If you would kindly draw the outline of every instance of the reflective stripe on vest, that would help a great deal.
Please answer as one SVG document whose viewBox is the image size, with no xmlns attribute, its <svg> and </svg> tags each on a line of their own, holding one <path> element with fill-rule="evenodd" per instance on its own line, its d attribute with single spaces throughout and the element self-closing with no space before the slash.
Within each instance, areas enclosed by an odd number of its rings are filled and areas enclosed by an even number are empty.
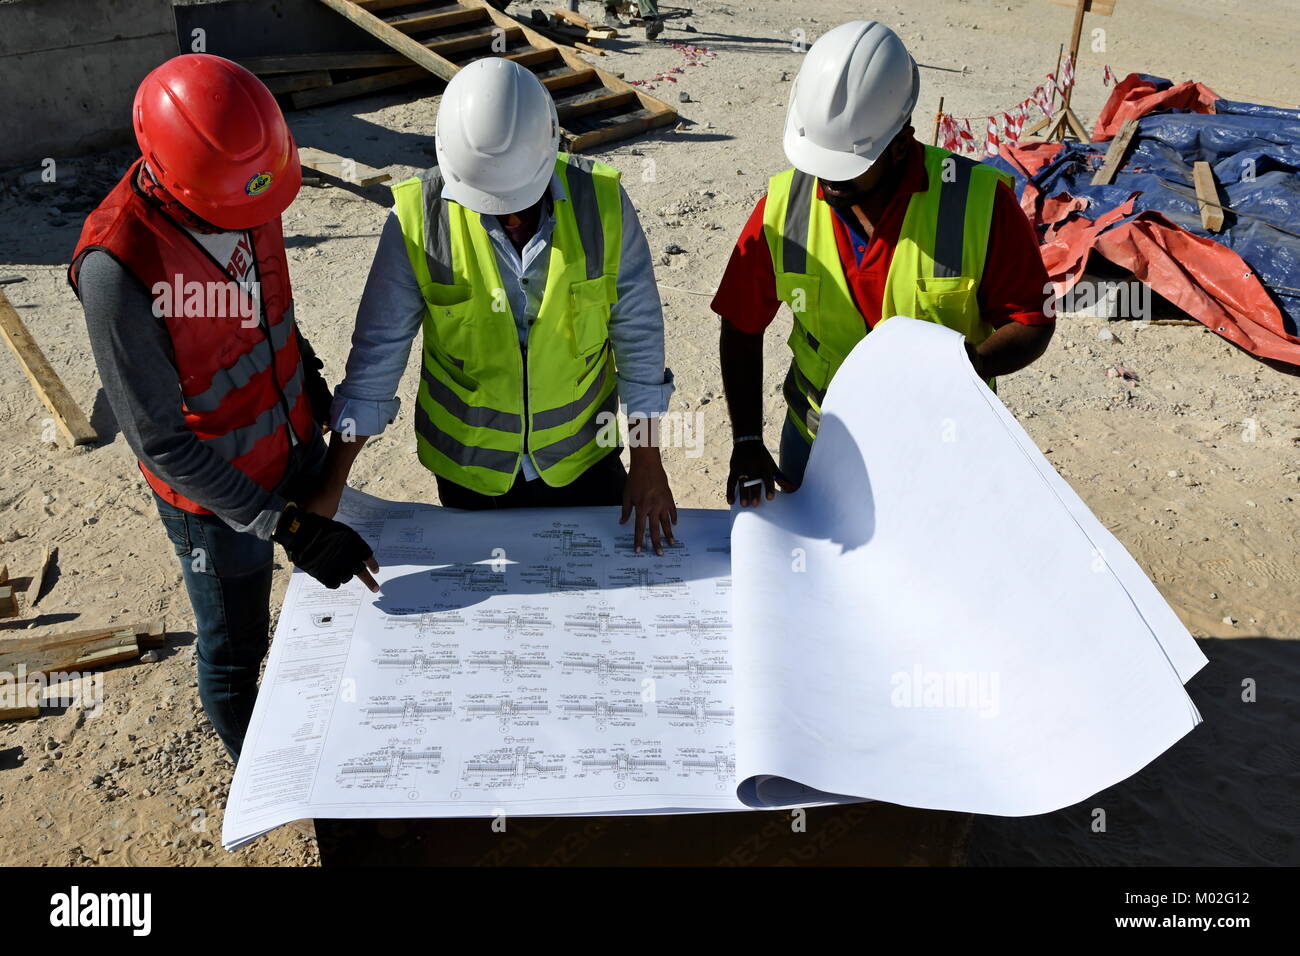
<svg viewBox="0 0 1300 956">
<path fill-rule="evenodd" d="M 409 258 L 426 303 L 422 373 L 415 418 L 419 457 L 434 473 L 483 494 L 500 495 L 510 488 L 523 454 L 528 454 L 540 477 L 549 485 L 566 485 L 618 446 L 603 429 L 617 410 L 616 378 L 608 336 L 609 309 L 615 298 L 622 239 L 621 198 L 616 171 L 601 164 L 560 153 L 555 171 L 564 189 L 564 198 L 556 200 L 547 281 L 539 313 L 529 331 L 527 349 L 521 349 L 515 320 L 503 288 L 491 240 L 477 213 L 441 198 L 442 177 L 436 168 L 392 188 Z"/>
<path fill-rule="evenodd" d="M 834 232 L 834 212 L 816 196 L 816 179 L 797 170 L 789 170 L 771 179 L 765 205 L 764 230 L 774 266 L 778 297 L 789 305 L 796 319 L 789 341 L 793 359 L 784 387 L 789 416 L 806 440 L 812 441 L 820 421 L 820 405 L 835 371 L 867 330 L 847 284 Z M 928 146 L 923 147 L 928 187 L 911 198 L 889 268 L 879 317 L 906 315 L 943 324 L 962 333 L 975 345 L 993 331 L 980 317 L 977 294 L 982 273 L 997 184 L 1008 179 L 996 168 Z"/>
<path fill-rule="evenodd" d="M 253 377 L 271 367 L 273 352 L 265 348 L 255 348 L 240 356 L 232 366 L 214 373 L 211 385 L 204 392 L 184 397 L 186 408 L 196 412 L 207 412 L 216 410 L 230 393 L 247 385 Z M 286 318 L 269 329 L 272 350 L 276 353 L 287 344 L 290 334 L 294 330 L 292 303 L 286 311 Z"/>
<path fill-rule="evenodd" d="M 288 423 L 284 405 L 277 403 L 266 408 L 250 423 L 217 436 L 201 439 L 206 446 L 228 461 L 232 461 L 249 453 L 257 442 L 274 433 Z M 303 390 L 303 372 L 298 368 L 283 389 L 285 402 L 292 410 Z"/>
</svg>

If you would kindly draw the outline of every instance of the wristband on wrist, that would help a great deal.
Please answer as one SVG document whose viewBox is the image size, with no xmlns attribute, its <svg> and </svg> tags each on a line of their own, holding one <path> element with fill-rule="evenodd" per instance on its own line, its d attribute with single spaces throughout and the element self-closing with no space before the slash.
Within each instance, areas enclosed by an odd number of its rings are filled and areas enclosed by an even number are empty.
<svg viewBox="0 0 1300 956">
<path fill-rule="evenodd" d="M 738 444 L 744 442 L 755 441 L 762 442 L 763 440 L 762 435 L 745 435 L 741 436 L 733 437 L 733 444 Z"/>
</svg>

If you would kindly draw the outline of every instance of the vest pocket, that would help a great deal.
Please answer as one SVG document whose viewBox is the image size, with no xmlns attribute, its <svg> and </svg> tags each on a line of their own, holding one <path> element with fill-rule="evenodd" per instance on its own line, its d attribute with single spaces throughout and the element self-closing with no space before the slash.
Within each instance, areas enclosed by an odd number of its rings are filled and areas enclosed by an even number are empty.
<svg viewBox="0 0 1300 956">
<path fill-rule="evenodd" d="M 478 389 L 478 383 L 473 374 L 477 359 L 476 339 L 472 313 L 474 303 L 470 289 L 456 287 L 452 294 L 460 297 L 446 304 L 429 303 L 430 295 L 426 289 L 427 314 L 425 322 L 425 352 L 454 382 L 469 390 Z M 439 297 L 447 298 L 448 287 L 438 285 Z M 465 371 L 468 363 L 470 370 Z"/>
<path fill-rule="evenodd" d="M 941 278 L 917 278 L 915 318 L 937 323 L 968 335 L 972 332 L 979 315 L 976 284 L 972 277 L 958 276 Z"/>
<path fill-rule="evenodd" d="M 573 283 L 570 288 L 573 317 L 575 350 L 578 356 L 589 357 L 604 346 L 608 338 L 610 307 L 606 277 L 600 277 Z"/>
<path fill-rule="evenodd" d="M 778 298 L 786 304 L 797 318 L 807 316 L 815 318 L 819 313 L 820 297 L 820 276 L 800 273 L 778 273 L 776 277 L 776 290 Z"/>
</svg>

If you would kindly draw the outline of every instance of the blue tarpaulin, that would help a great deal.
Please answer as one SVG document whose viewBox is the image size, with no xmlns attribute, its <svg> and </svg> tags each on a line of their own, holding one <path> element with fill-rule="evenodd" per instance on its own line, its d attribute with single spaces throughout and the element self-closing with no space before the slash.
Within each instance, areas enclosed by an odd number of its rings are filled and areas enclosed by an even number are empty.
<svg viewBox="0 0 1300 956">
<path fill-rule="evenodd" d="M 1300 141 L 1300 110 L 1218 99 L 1211 114 L 1176 109 L 1142 116 L 1125 160 L 1109 185 L 1091 185 L 1109 142 L 1051 144 L 1056 153 L 1047 158 L 1041 145 L 1007 147 L 991 162 L 1015 176 L 1017 193 L 1036 207 L 1035 221 L 1045 242 L 1057 239 L 1069 246 L 1086 235 L 1079 227 L 1133 202 L 1114 221 L 1087 234 L 1088 244 L 1100 250 L 1106 233 L 1127 228 L 1139 219 L 1168 233 L 1168 225 L 1219 244 L 1234 252 L 1265 288 L 1281 317 L 1254 316 L 1281 339 L 1263 354 L 1300 364 Z M 1251 277 L 1222 273 L 1242 270 L 1228 257 L 1216 257 L 1206 243 L 1179 243 L 1161 250 L 1177 260 L 1185 278 L 1192 277 L 1211 293 L 1222 283 L 1228 299 L 1247 304 L 1251 296 L 1235 295 L 1234 284 Z M 1203 229 L 1193 181 L 1193 163 L 1205 160 L 1213 168 L 1224 213 L 1224 228 L 1215 234 Z M 1142 242 L 1125 239 L 1126 249 L 1141 251 Z M 1144 77 L 1159 89 L 1170 81 Z M 1158 273 L 1149 280 L 1160 293 Z M 1076 200 L 1072 209 L 1065 197 Z"/>
</svg>

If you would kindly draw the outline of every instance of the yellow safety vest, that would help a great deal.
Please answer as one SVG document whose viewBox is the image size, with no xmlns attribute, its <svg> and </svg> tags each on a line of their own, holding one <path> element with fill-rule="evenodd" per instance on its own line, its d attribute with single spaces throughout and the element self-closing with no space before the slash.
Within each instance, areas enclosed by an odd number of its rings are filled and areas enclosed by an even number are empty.
<svg viewBox="0 0 1300 956">
<path fill-rule="evenodd" d="M 794 357 L 783 388 L 790 418 L 808 442 L 815 438 L 825 392 L 836 370 L 867 330 L 849 289 L 837 248 L 831 207 L 817 197 L 816 178 L 792 168 L 770 179 L 765 207 L 764 232 L 774 265 L 778 297 L 790 307 L 795 319 L 789 342 Z M 911 196 L 886 280 L 880 316 L 904 315 L 939 323 L 962 333 L 973 345 L 982 342 L 994 330 L 981 316 L 977 295 L 983 271 L 997 183 L 1011 180 L 995 168 L 931 146 L 923 146 L 928 188 Z"/>
<path fill-rule="evenodd" d="M 477 213 L 442 197 L 442 177 L 437 167 L 391 188 L 407 251 L 427 305 L 423 326 L 423 365 L 415 412 L 418 457 L 433 473 L 485 495 L 501 495 L 509 489 L 526 453 L 541 479 L 551 486 L 565 486 L 618 446 L 616 374 L 608 330 L 621 254 L 622 208 L 618 172 L 604 164 L 560 153 L 555 168 L 566 195 L 554 203 L 555 222 L 547 279 L 540 309 L 523 350 L 489 236 Z"/>
</svg>

